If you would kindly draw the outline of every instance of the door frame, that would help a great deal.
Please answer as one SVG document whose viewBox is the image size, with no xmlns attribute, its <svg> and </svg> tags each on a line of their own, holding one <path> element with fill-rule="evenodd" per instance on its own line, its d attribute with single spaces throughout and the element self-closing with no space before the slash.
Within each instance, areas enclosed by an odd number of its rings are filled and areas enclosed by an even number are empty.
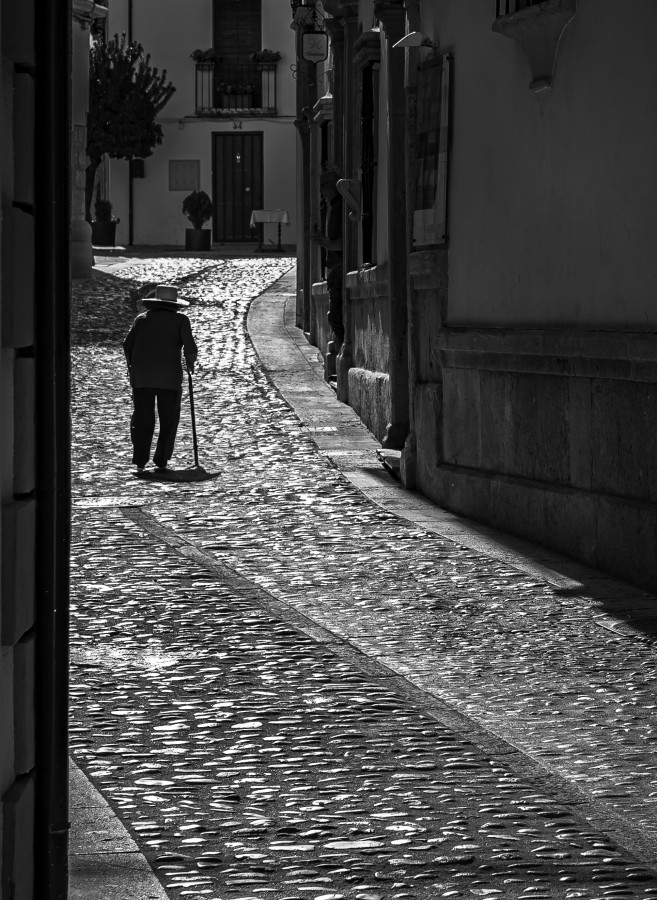
<svg viewBox="0 0 657 900">
<path fill-rule="evenodd" d="M 226 233 L 220 233 L 224 228 L 225 219 L 220 224 L 219 207 L 219 196 L 220 174 L 217 170 L 217 150 L 220 139 L 254 138 L 255 145 L 259 147 L 259 162 L 257 174 L 255 167 L 253 171 L 259 181 L 261 189 L 261 198 L 259 203 L 254 200 L 252 209 L 264 208 L 265 183 L 264 178 L 264 131 L 248 131 L 237 134 L 233 131 L 219 131 L 212 133 L 211 159 L 212 177 L 212 195 L 214 212 L 212 225 L 213 235 L 213 241 L 217 243 L 224 243 L 257 242 L 253 232 L 239 237 L 226 237 Z M 233 212 L 233 223 L 235 222 Z"/>
</svg>

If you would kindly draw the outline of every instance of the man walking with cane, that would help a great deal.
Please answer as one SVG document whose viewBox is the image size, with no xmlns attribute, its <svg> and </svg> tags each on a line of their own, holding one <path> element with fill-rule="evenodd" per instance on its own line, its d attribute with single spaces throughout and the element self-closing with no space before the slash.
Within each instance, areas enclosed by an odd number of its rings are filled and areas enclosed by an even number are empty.
<svg viewBox="0 0 657 900">
<path fill-rule="evenodd" d="M 183 372 L 181 361 L 182 349 L 188 371 L 193 373 L 198 353 L 188 317 L 180 312 L 189 303 L 178 299 L 176 287 L 168 285 L 158 285 L 154 296 L 143 300 L 146 312 L 137 316 L 123 344 L 129 371 L 133 397 L 133 412 L 130 428 L 133 451 L 133 462 L 137 467 L 137 474 L 143 473 L 149 459 L 155 426 L 155 408 L 156 404 L 159 423 L 159 433 L 153 460 L 157 471 L 164 472 L 172 455 L 180 416 Z"/>
</svg>

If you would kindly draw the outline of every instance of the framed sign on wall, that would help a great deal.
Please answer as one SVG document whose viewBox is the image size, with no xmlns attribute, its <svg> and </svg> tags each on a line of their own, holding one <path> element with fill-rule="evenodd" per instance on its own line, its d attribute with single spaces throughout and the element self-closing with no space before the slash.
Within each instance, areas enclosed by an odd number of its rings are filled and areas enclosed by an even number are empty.
<svg viewBox="0 0 657 900">
<path fill-rule="evenodd" d="M 416 175 L 414 197 L 413 232 L 413 245 L 415 249 L 425 246 L 446 243 L 448 238 L 448 171 L 450 140 L 450 111 L 452 54 L 446 53 L 425 62 L 419 67 L 417 89 L 416 161 Z"/>
<path fill-rule="evenodd" d="M 200 181 L 200 160 L 169 160 L 169 191 L 191 191 L 198 190 Z"/>
</svg>

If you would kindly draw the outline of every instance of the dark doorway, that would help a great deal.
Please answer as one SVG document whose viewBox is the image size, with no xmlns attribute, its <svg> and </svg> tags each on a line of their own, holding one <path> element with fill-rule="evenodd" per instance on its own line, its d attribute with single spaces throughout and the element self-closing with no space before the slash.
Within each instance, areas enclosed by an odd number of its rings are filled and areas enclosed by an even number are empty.
<svg viewBox="0 0 657 900">
<path fill-rule="evenodd" d="M 218 133 L 213 135 L 213 196 L 216 213 L 214 224 L 214 241 L 219 242 L 239 242 L 256 240 L 256 232 L 251 230 L 250 221 L 253 209 L 263 209 L 263 132 L 236 133 Z"/>
</svg>

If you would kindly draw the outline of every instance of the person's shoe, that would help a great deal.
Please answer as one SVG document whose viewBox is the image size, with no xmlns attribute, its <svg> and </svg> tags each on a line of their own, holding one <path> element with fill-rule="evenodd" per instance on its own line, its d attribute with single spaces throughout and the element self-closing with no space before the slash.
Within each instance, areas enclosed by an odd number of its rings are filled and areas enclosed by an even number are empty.
<svg viewBox="0 0 657 900">
<path fill-rule="evenodd" d="M 155 471 L 159 473 L 163 473 L 167 471 L 167 466 L 166 464 L 163 466 L 157 466 L 155 467 Z"/>
<path fill-rule="evenodd" d="M 145 468 L 144 466 L 137 466 L 137 473 L 139 474 L 144 472 Z"/>
</svg>

